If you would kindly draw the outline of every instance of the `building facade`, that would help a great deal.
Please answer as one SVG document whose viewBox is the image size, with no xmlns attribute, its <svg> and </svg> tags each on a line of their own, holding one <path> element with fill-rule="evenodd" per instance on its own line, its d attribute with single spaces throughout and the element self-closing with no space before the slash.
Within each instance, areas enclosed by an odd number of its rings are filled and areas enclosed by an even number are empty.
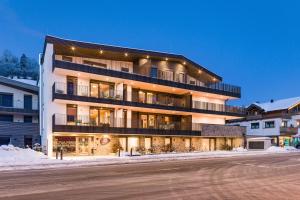
<svg viewBox="0 0 300 200">
<path fill-rule="evenodd" d="M 117 148 L 122 147 L 123 151 L 131 151 L 158 152 L 168 148 L 175 151 L 187 151 L 191 150 L 206 151 L 219 149 L 226 144 L 233 147 L 242 146 L 245 128 L 237 126 L 225 126 L 225 120 L 236 119 L 245 116 L 244 108 L 225 105 L 228 100 L 240 98 L 241 92 L 239 87 L 221 83 L 222 78 L 205 68 L 181 55 L 88 43 L 69 40 L 48 36 L 45 40 L 44 50 L 41 62 L 41 120 L 42 144 L 47 154 L 51 156 L 61 146 L 68 155 L 106 155 L 115 152 Z"/>
<path fill-rule="evenodd" d="M 0 77 L 0 145 L 4 145 L 11 144 L 15 146 L 22 147 L 31 147 L 36 143 L 40 143 L 39 123 L 38 98 L 38 86 L 34 86 L 4 77 Z"/>
<path fill-rule="evenodd" d="M 300 105 L 300 97 L 293 98 L 283 99 L 277 101 L 271 100 L 270 102 L 258 103 L 254 103 L 247 107 L 247 113 L 246 117 L 236 120 L 231 120 L 227 121 L 228 124 L 233 125 L 240 125 L 246 127 L 246 132 L 247 138 L 262 137 L 268 137 L 272 138 L 272 144 L 279 146 L 287 146 L 291 145 L 291 139 L 299 132 L 300 116 L 299 112 L 300 110 L 299 103 Z"/>
</svg>

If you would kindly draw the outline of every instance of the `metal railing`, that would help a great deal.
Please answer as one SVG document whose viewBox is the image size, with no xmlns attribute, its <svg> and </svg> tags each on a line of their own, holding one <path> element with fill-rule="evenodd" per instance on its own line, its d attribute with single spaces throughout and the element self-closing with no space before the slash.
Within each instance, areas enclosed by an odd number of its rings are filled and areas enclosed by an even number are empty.
<svg viewBox="0 0 300 200">
<path fill-rule="evenodd" d="M 24 101 L 20 100 L 15 100 L 9 103 L 4 104 L 0 104 L 0 108 L 4 108 L 4 109 L 6 108 L 15 109 L 30 110 L 28 111 L 34 110 L 38 110 L 37 108 L 33 108 L 33 106 L 29 107 L 31 108 L 26 108 L 24 105 Z"/>
<path fill-rule="evenodd" d="M 77 96 L 84 96 L 88 97 L 101 98 L 119 100 L 124 100 L 123 95 L 123 90 L 109 90 L 102 92 L 102 91 L 94 93 L 90 90 L 90 86 L 84 85 L 75 85 L 70 88 L 68 88 L 66 83 L 55 82 L 53 86 L 54 88 L 54 92 L 58 94 L 65 94 Z M 150 99 L 145 99 L 145 101 L 139 100 L 139 95 L 133 97 L 132 92 L 127 92 L 127 95 L 132 97 L 130 102 L 158 105 L 170 106 L 175 107 L 188 108 L 188 107 L 184 99 L 176 98 L 168 98 L 160 96 L 161 97 L 157 96 Z M 243 107 L 233 106 L 221 104 L 212 103 L 200 101 L 192 101 L 192 108 L 210 111 L 225 112 L 239 114 L 245 114 L 247 110 Z"/>
<path fill-rule="evenodd" d="M 120 67 L 110 66 L 106 66 L 106 68 L 99 66 L 92 65 L 87 63 L 83 63 L 78 60 L 76 62 L 72 61 L 72 63 L 80 64 L 89 66 L 94 67 L 98 67 L 104 69 L 112 70 L 117 71 L 121 71 L 124 73 L 135 74 L 141 76 L 149 77 L 158 79 L 171 81 L 173 82 L 177 82 L 189 85 L 199 86 L 202 87 L 216 90 L 221 91 L 228 92 L 239 95 L 241 94 L 241 88 L 237 86 L 230 85 L 230 84 L 223 83 L 217 82 L 219 83 L 205 83 L 198 80 L 188 75 L 184 75 L 182 78 L 180 74 L 165 70 L 157 70 L 157 75 L 155 76 L 139 74 L 140 73 L 128 72 L 122 71 Z M 53 59 L 66 62 L 71 62 L 69 61 L 63 60 L 60 58 L 56 57 Z"/>
<path fill-rule="evenodd" d="M 206 110 L 214 111 L 225 112 L 241 114 L 245 114 L 246 113 L 246 109 L 243 107 L 233 106 L 221 104 L 212 103 L 199 101 L 193 101 L 192 104 L 192 108 Z"/>
<path fill-rule="evenodd" d="M 184 130 L 201 131 L 201 125 L 197 123 L 193 123 L 189 126 L 185 127 L 181 122 L 176 121 L 168 123 L 158 122 L 152 125 L 146 124 L 148 125 L 143 125 L 142 120 L 135 120 L 130 118 L 126 119 L 122 118 L 112 118 L 114 117 L 101 118 L 100 120 L 91 118 L 89 115 L 77 115 L 77 116 L 62 114 L 54 114 L 54 125 L 78 126 L 86 126 L 101 127 L 105 127 L 130 128 L 147 129 L 170 130 Z"/>
</svg>

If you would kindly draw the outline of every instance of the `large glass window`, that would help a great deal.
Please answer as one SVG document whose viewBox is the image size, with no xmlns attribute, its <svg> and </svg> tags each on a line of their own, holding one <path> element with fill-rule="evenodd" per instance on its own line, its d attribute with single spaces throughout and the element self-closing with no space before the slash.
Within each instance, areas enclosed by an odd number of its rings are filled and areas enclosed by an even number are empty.
<svg viewBox="0 0 300 200">
<path fill-rule="evenodd" d="M 149 128 L 155 128 L 155 115 L 149 115 L 148 118 L 148 122 Z"/>
<path fill-rule="evenodd" d="M 113 114 L 113 110 L 104 108 L 91 108 L 90 111 L 90 122 L 92 125 L 109 126 L 113 124 L 113 120 L 112 118 Z"/>
<path fill-rule="evenodd" d="M 77 105 L 73 105 L 69 104 L 67 106 L 67 124 L 75 124 L 73 123 L 77 122 Z"/>
<path fill-rule="evenodd" d="M 98 88 L 99 84 L 97 83 L 91 83 L 91 92 L 90 93 L 91 97 L 94 97 L 98 98 L 99 96 L 99 86 Z"/>
<path fill-rule="evenodd" d="M 145 103 L 146 101 L 146 93 L 142 91 L 139 91 L 139 102 L 141 103 Z"/>
<path fill-rule="evenodd" d="M 154 103 L 153 100 L 154 100 L 153 97 L 154 97 L 153 93 L 147 93 L 147 103 L 149 104 L 153 104 Z"/>
<path fill-rule="evenodd" d="M 32 110 L 32 95 L 24 95 L 24 109 L 31 110 Z"/>
<path fill-rule="evenodd" d="M 141 122 L 141 127 L 144 128 L 148 128 L 147 121 L 147 115 L 142 115 L 140 116 Z"/>
</svg>

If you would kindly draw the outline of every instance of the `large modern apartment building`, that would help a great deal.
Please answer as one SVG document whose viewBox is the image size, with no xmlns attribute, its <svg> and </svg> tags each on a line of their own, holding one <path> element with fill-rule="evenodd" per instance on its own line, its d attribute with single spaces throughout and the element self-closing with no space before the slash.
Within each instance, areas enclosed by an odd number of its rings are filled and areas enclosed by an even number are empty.
<svg viewBox="0 0 300 200">
<path fill-rule="evenodd" d="M 43 55 L 41 59 L 41 116 L 42 144 L 49 156 L 59 147 L 63 147 L 65 152 L 70 155 L 106 155 L 114 152 L 117 147 L 121 146 L 124 151 L 143 149 L 147 152 L 160 151 L 167 146 L 178 152 L 191 150 L 206 151 L 219 149 L 226 144 L 233 147 L 243 146 L 244 140 L 245 128 L 238 126 L 225 126 L 225 120 L 236 119 L 244 116 L 244 109 L 227 105 L 228 100 L 241 98 L 241 88 L 222 83 L 222 78 L 209 70 L 181 55 L 83 42 L 76 41 L 47 36 L 45 40 Z"/>
<path fill-rule="evenodd" d="M 11 144 L 15 146 L 22 147 L 32 147 L 36 143 L 40 143 L 39 121 L 38 98 L 38 86 L 28 84 L 0 76 L 0 145 L 6 145 Z"/>
</svg>

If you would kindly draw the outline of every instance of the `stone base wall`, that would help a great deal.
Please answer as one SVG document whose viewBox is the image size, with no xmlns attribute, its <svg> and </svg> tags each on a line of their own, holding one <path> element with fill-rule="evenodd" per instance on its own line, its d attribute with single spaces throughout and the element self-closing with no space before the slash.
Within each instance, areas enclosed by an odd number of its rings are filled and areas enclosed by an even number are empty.
<svg viewBox="0 0 300 200">
<path fill-rule="evenodd" d="M 226 144 L 234 148 L 243 146 L 243 138 L 216 138 L 194 137 L 174 137 L 152 136 L 152 145 L 151 149 L 143 149 L 146 150 L 142 153 L 161 153 L 166 151 L 165 139 L 170 137 L 171 145 L 170 151 L 180 152 L 199 151 L 203 151 L 222 150 L 222 147 Z M 114 146 L 116 146 L 120 143 L 118 138 L 126 138 L 126 136 L 110 135 L 97 134 L 97 135 L 84 136 L 80 135 L 76 136 L 76 152 L 70 154 L 75 155 L 80 155 L 79 146 L 79 141 L 78 143 L 80 137 L 85 137 L 89 139 L 88 146 L 88 155 L 109 155 L 116 154 Z M 138 149 L 145 148 L 145 136 L 129 136 L 126 140 L 128 146 L 129 138 L 135 138 L 137 142 L 137 148 L 132 151 L 138 151 Z"/>
</svg>

